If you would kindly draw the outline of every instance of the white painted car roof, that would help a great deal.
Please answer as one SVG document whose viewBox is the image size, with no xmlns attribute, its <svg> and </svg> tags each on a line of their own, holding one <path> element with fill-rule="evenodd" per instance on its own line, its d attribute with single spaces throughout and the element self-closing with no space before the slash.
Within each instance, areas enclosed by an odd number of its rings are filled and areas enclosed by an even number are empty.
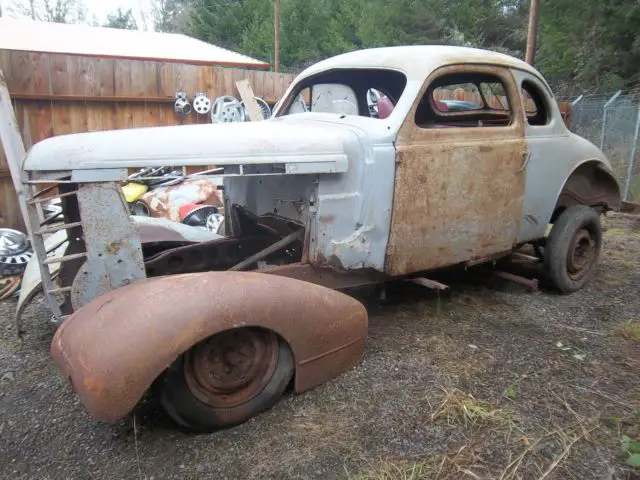
<svg viewBox="0 0 640 480">
<path fill-rule="evenodd" d="M 491 51 L 473 48 L 449 46 L 423 45 L 425 46 L 411 46 L 389 47 L 361 50 L 343 54 L 320 62 L 303 71 L 300 77 L 306 77 L 327 70 L 345 68 L 387 68 L 401 71 L 406 74 L 409 80 L 422 80 L 435 69 L 448 65 L 459 64 L 483 64 L 496 65 L 523 70 L 527 72 L 542 78 L 535 68 L 521 60 L 511 56 Z"/>
</svg>

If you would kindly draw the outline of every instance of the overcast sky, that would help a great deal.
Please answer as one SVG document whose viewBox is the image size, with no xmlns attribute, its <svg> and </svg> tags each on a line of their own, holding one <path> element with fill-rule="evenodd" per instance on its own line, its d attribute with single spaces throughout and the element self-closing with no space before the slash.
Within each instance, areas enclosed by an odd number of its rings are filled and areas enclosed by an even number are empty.
<svg viewBox="0 0 640 480">
<path fill-rule="evenodd" d="M 150 10 L 150 0 L 84 0 L 84 4 L 86 5 L 88 12 L 88 18 L 92 18 L 95 13 L 99 23 L 103 23 L 106 19 L 107 14 L 115 10 L 119 7 L 123 8 L 125 10 L 131 8 L 141 29 L 140 23 L 141 11 L 146 12 L 148 17 Z"/>
<path fill-rule="evenodd" d="M 83 3 L 87 10 L 86 20 L 91 23 L 95 15 L 98 24 L 103 24 L 106 20 L 107 15 L 120 7 L 125 10 L 131 9 L 136 19 L 139 28 L 143 28 L 142 16 L 147 15 L 149 28 L 152 28 L 151 21 L 151 0 L 79 0 Z M 0 4 L 9 16 L 13 16 L 12 7 L 18 4 L 27 5 L 29 0 L 0 0 Z"/>
</svg>

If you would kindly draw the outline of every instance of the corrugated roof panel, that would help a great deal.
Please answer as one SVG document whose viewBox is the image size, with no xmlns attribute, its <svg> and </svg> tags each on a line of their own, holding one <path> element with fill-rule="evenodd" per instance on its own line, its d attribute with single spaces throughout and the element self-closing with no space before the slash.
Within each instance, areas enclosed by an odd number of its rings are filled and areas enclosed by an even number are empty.
<svg viewBox="0 0 640 480">
<path fill-rule="evenodd" d="M 268 63 L 189 37 L 185 35 L 106 28 L 72 24 L 61 24 L 20 19 L 0 18 L 0 49 L 116 58 L 165 61 L 195 64 L 211 64 L 242 67 L 269 68 Z"/>
</svg>

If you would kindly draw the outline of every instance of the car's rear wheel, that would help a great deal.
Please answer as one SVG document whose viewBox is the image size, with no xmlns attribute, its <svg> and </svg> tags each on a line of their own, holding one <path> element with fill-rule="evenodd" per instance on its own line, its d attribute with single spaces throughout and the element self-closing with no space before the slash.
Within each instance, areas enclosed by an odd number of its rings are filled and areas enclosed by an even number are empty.
<svg viewBox="0 0 640 480">
<path fill-rule="evenodd" d="M 562 212 L 556 220 L 546 242 L 544 253 L 545 271 L 547 278 L 554 287 L 563 293 L 572 293 L 583 287 L 593 276 L 602 245 L 602 229 L 599 214 L 593 209 L 587 206 L 572 206 Z"/>
<path fill-rule="evenodd" d="M 294 373 L 294 362 L 293 355 L 286 342 L 270 331 L 257 328 L 242 328 L 219 333 L 197 344 L 179 358 L 166 372 L 161 382 L 161 404 L 176 423 L 191 430 L 210 431 L 236 425 L 273 406 L 285 391 Z"/>
</svg>

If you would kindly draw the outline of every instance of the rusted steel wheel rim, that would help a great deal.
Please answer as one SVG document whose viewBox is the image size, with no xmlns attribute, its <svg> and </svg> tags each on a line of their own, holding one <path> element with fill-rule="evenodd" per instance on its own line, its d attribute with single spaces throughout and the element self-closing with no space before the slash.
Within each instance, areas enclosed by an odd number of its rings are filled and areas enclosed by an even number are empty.
<svg viewBox="0 0 640 480">
<path fill-rule="evenodd" d="M 579 280 L 585 276 L 590 270 L 594 263 L 597 257 L 597 245 L 595 236 L 588 229 L 584 228 L 576 232 L 569 249 L 567 261 L 567 271 L 570 278 L 575 281 Z"/>
<path fill-rule="evenodd" d="M 187 384 L 193 395 L 202 402 L 214 408 L 232 408 L 246 403 L 264 390 L 276 369 L 278 357 L 278 336 L 272 332 L 253 328 L 243 328 L 220 333 L 201 342 L 186 353 L 184 367 Z"/>
</svg>

